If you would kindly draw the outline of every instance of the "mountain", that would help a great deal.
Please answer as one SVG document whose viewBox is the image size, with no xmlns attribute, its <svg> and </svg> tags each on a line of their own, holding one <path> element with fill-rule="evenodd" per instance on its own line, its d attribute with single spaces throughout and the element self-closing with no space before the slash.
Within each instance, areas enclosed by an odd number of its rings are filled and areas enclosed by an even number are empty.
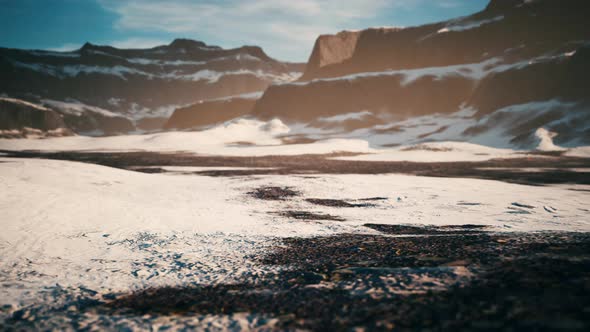
<svg viewBox="0 0 590 332">
<path fill-rule="evenodd" d="M 537 128 L 545 127 L 558 134 L 555 142 L 572 145 L 590 142 L 590 96 L 586 87 L 590 85 L 590 31 L 587 27 L 590 5 L 584 0 L 555 1 L 551 0 L 493 0 L 484 10 L 473 15 L 447 21 L 410 28 L 375 28 L 354 32 L 347 31 L 331 36 L 319 36 L 304 73 L 298 81 L 272 85 L 256 104 L 251 114 L 260 119 L 278 118 L 287 123 L 304 123 L 311 127 L 330 129 L 339 128 L 341 134 L 365 127 L 364 135 L 397 135 L 416 142 L 442 138 L 520 147 L 530 146 Z M 429 129 L 418 131 L 412 129 L 426 123 Z M 420 118 L 422 122 L 408 121 Z M 383 141 L 387 146 L 394 143 Z"/>
<path fill-rule="evenodd" d="M 203 101 L 183 108 L 176 109 L 172 115 L 165 124 L 164 129 L 172 130 L 173 129 L 194 129 L 203 128 L 222 123 L 242 116 L 249 115 L 262 93 L 251 93 Z"/>
<path fill-rule="evenodd" d="M 66 125 L 62 116 L 58 113 L 48 108 L 21 100 L 12 98 L 0 97 L 0 138 L 18 138 L 32 136 L 42 137 L 47 136 L 58 136 L 71 135 L 70 131 L 66 129 Z"/>
<path fill-rule="evenodd" d="M 98 124 L 94 129 L 84 124 L 84 131 L 100 131 L 108 133 L 141 129 L 157 129 L 161 127 L 175 108 L 205 100 L 261 91 L 272 83 L 288 82 L 298 77 L 303 68 L 302 64 L 284 63 L 268 57 L 260 47 L 246 46 L 234 49 L 226 49 L 187 39 L 176 39 L 171 44 L 147 49 L 119 49 L 108 46 L 100 46 L 87 43 L 77 51 L 61 52 L 0 48 L 0 72 L 2 76 L 0 83 L 0 94 L 42 104 L 46 101 L 57 103 L 77 104 L 83 117 L 88 113 L 95 117 L 106 112 L 92 112 L 99 109 L 130 120 L 132 128 L 122 128 L 120 123 L 111 128 L 108 121 L 83 121 Z"/>
</svg>

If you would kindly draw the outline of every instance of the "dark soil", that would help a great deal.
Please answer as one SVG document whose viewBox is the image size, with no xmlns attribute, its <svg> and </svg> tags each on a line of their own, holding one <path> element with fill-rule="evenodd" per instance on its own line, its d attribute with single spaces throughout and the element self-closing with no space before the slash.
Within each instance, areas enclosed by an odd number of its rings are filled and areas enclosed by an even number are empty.
<svg viewBox="0 0 590 332">
<path fill-rule="evenodd" d="M 262 187 L 254 190 L 254 191 L 247 193 L 252 196 L 259 199 L 266 200 L 283 200 L 288 198 L 295 197 L 300 195 L 300 193 L 289 188 L 285 187 Z"/>
<path fill-rule="evenodd" d="M 375 204 L 367 203 L 357 203 L 359 204 L 351 203 L 347 202 L 343 200 L 333 199 L 325 199 L 309 198 L 311 199 L 306 199 L 307 202 L 317 205 L 332 207 L 344 207 L 348 208 L 361 207 L 375 207 Z"/>
<path fill-rule="evenodd" d="M 306 221 L 328 220 L 329 221 L 345 221 L 345 219 L 340 217 L 327 214 L 321 214 L 304 211 L 284 211 L 277 214 L 289 218 Z"/>
<path fill-rule="evenodd" d="M 451 234 L 447 236 L 412 236 L 395 238 L 383 235 L 359 235 L 349 234 L 325 237 L 286 239 L 270 253 L 259 260 L 264 264 L 292 266 L 291 270 L 266 275 L 249 283 L 211 286 L 149 289 L 127 295 L 92 309 L 113 314 L 163 315 L 224 314 L 240 312 L 255 312 L 278 317 L 278 328 L 284 330 L 298 329 L 347 331 L 356 328 L 367 330 L 416 330 L 489 331 L 494 330 L 517 331 L 521 330 L 544 331 L 566 330 L 583 331 L 590 329 L 590 235 L 574 233 L 494 234 Z M 423 275 L 437 278 L 449 274 L 453 266 L 463 266 L 473 272 L 472 281 L 458 281 L 444 290 L 413 293 L 396 293 L 395 290 L 411 289 L 412 276 Z M 474 229 L 468 225 L 463 229 Z"/>
<path fill-rule="evenodd" d="M 491 179 L 515 183 L 538 185 L 563 183 L 578 184 L 590 184 L 590 172 L 573 172 L 572 168 L 590 168 L 590 158 L 567 157 L 556 154 L 542 154 L 510 159 L 499 159 L 477 162 L 380 162 L 335 160 L 331 157 L 355 155 L 351 153 L 320 155 L 241 157 L 203 156 L 185 153 L 127 152 L 113 152 L 105 153 L 80 151 L 76 152 L 0 151 L 11 157 L 40 158 L 79 161 L 132 170 L 136 167 L 159 166 L 245 167 L 259 169 L 250 169 L 207 171 L 195 173 L 210 176 L 240 176 L 270 174 L 307 174 L 311 173 L 334 174 L 375 174 L 398 173 L 426 176 L 445 177 L 459 177 Z M 512 172 L 509 168 L 551 168 L 542 172 Z"/>
<path fill-rule="evenodd" d="M 466 234 L 473 234 L 484 231 L 487 227 L 482 225 L 470 225 L 448 226 L 428 226 L 424 227 L 420 226 L 398 225 L 378 224 L 366 224 L 363 226 L 388 234 L 396 235 L 419 234 L 435 235 Z"/>
<path fill-rule="evenodd" d="M 381 201 L 388 200 L 388 198 L 386 197 L 372 197 L 368 198 L 364 198 L 358 200 L 360 201 Z"/>
</svg>

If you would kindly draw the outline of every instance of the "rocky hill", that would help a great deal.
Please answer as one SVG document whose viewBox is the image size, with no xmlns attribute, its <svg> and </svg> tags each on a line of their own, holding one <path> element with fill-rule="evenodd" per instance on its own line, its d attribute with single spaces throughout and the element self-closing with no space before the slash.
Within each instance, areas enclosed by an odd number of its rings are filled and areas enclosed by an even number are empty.
<svg viewBox="0 0 590 332">
<path fill-rule="evenodd" d="M 168 130 L 179 129 L 200 129 L 234 119 L 246 115 L 250 114 L 257 100 L 263 93 L 252 93 L 215 99 L 203 101 L 183 108 L 176 109 L 163 128 Z"/>
<path fill-rule="evenodd" d="M 205 100 L 261 91 L 271 84 L 291 81 L 300 75 L 304 65 L 279 62 L 267 56 L 260 47 L 246 46 L 234 49 L 226 49 L 187 39 L 176 39 L 171 44 L 147 49 L 119 49 L 108 46 L 100 46 L 87 43 L 78 50 L 70 52 L 59 52 L 0 48 L 0 72 L 2 76 L 0 83 L 0 93 L 13 97 L 36 102 L 44 100 L 81 104 L 87 109 L 99 108 L 126 118 L 132 122 L 133 128 L 150 129 L 161 127 L 175 108 Z M 98 128 L 106 132 L 113 131 L 109 128 Z"/>
<path fill-rule="evenodd" d="M 18 138 L 32 136 L 42 137 L 49 136 L 56 136 L 71 135 L 70 131 L 66 129 L 66 125 L 61 115 L 51 109 L 21 100 L 12 98 L 0 97 L 0 138 Z"/>
<path fill-rule="evenodd" d="M 590 143 L 590 96 L 586 88 L 590 83 L 590 30 L 586 28 L 590 7 L 587 1 L 573 0 L 562 2 L 547 0 L 493 0 L 482 12 L 449 21 L 409 28 L 381 28 L 321 37 L 317 41 L 304 75 L 299 81 L 271 86 L 256 104 L 252 115 L 262 119 L 278 118 L 284 121 L 322 125 L 317 119 L 341 117 L 351 114 L 371 114 L 356 121 L 355 127 L 370 128 L 365 134 L 405 132 L 394 123 L 412 118 L 464 112 L 470 124 L 461 130 L 443 135 L 446 139 L 473 140 L 475 135 L 504 135 L 516 146 L 525 146 L 538 128 L 544 126 L 558 133 L 557 142 L 568 144 Z M 440 125 L 431 129 L 441 135 L 450 128 Z M 435 139 L 425 134 L 421 140 Z"/>
</svg>

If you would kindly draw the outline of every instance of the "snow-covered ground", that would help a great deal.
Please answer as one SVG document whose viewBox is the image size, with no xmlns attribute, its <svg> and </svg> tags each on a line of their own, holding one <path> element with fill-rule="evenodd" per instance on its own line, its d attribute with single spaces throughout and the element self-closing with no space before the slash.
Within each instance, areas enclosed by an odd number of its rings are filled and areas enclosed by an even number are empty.
<svg viewBox="0 0 590 332">
<path fill-rule="evenodd" d="M 85 288 L 104 293 L 126 291 L 150 286 L 195 283 L 215 284 L 233 281 L 260 268 L 250 260 L 249 254 L 263 250 L 277 237 L 326 235 L 347 232 L 375 232 L 362 226 L 366 223 L 447 225 L 474 224 L 488 225 L 499 231 L 532 231 L 549 230 L 590 231 L 588 192 L 568 190 L 572 188 L 588 190 L 588 186 L 533 187 L 486 180 L 419 177 L 399 175 L 256 176 L 245 178 L 218 178 L 189 175 L 146 174 L 75 162 L 1 158 L 0 163 L 0 193 L 0 208 L 2 215 L 0 238 L 0 255 L 1 305 L 12 305 L 13 309 L 38 301 L 47 287 Z M 273 185 L 294 187 L 303 195 L 286 201 L 266 201 L 256 199 L 246 194 L 256 188 Z M 370 197 L 385 197 L 372 208 L 330 208 L 311 204 L 304 198 L 360 199 Z M 346 222 L 302 222 L 275 214 L 286 210 L 302 210 L 341 216 Z"/>
<path fill-rule="evenodd" d="M 298 124 L 286 124 L 277 119 L 266 122 L 253 119 L 239 118 L 206 130 L 190 132 L 168 132 L 144 135 L 127 135 L 103 137 L 74 136 L 42 139 L 0 139 L 0 150 L 81 151 L 133 151 L 186 152 L 206 155 L 249 156 L 320 154 L 343 152 L 360 153 L 365 155 L 341 158 L 351 160 L 388 161 L 478 161 L 499 158 L 523 157 L 527 151 L 515 149 L 509 143 L 510 137 L 503 131 L 488 132 L 473 137 L 468 141 L 474 141 L 481 144 L 463 142 L 468 139 L 461 134 L 466 128 L 486 122 L 487 116 L 478 121 L 471 119 L 474 110 L 465 109 L 453 114 L 425 116 L 397 122 L 392 129 L 387 126 L 379 125 L 372 128 L 343 133 L 340 128 L 327 129 Z M 537 151 L 563 151 L 567 156 L 590 157 L 590 152 L 587 147 L 562 148 L 553 143 L 554 134 L 541 127 L 536 133 Z M 294 137 L 299 135 L 316 140 L 310 143 L 284 144 L 283 138 Z M 555 105 L 562 105 L 556 102 L 528 104 L 529 109 L 545 112 Z M 346 115 L 346 118 L 354 120 L 369 116 L 369 111 Z M 512 110 L 499 110 L 503 112 L 515 112 Z M 514 118 L 511 123 L 519 124 Z M 327 117 L 324 122 L 332 119 Z"/>
<path fill-rule="evenodd" d="M 322 154 L 340 151 L 361 152 L 372 152 L 367 141 L 355 139 L 331 139 L 309 144 L 302 144 L 282 145 L 282 141 L 277 137 L 290 132 L 290 128 L 277 119 L 267 122 L 245 119 L 238 119 L 216 127 L 202 131 L 194 132 L 170 132 L 146 135 L 136 135 L 101 137 L 97 138 L 80 136 L 73 136 L 66 139 L 56 140 L 52 139 L 38 140 L 0 139 L 0 149 L 9 150 L 51 150 L 55 151 L 72 150 L 83 150 L 124 151 L 137 150 L 170 152 L 177 151 L 184 151 L 202 154 L 239 156 L 272 155 L 293 155 L 309 153 Z M 240 142 L 254 143 L 254 146 L 241 146 Z"/>
</svg>

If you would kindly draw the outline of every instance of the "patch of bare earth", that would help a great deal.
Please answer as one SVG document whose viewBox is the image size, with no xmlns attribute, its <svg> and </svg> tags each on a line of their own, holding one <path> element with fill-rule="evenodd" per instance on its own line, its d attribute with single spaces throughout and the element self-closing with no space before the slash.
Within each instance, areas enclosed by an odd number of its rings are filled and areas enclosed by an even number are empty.
<svg viewBox="0 0 590 332">
<path fill-rule="evenodd" d="M 448 232 L 448 236 L 431 236 L 432 229 L 421 231 L 418 226 L 403 229 L 402 233 L 420 233 L 401 237 L 381 235 L 345 234 L 321 237 L 284 239 L 272 250 L 258 258 L 262 265 L 290 267 L 278 272 L 270 272 L 248 282 L 220 285 L 153 288 L 127 294 L 110 301 L 94 305 L 86 310 L 111 315 L 163 316 L 172 315 L 188 316 L 205 314 L 224 315 L 241 312 L 249 312 L 276 318 L 268 328 L 283 330 L 332 330 L 341 331 L 353 329 L 387 331 L 394 329 L 403 331 L 426 330 L 478 331 L 501 330 L 561 330 L 586 331 L 590 326 L 590 235 L 578 233 L 490 234 L 481 232 L 458 234 L 445 229 L 435 229 L 435 233 Z M 480 229 L 469 225 L 452 227 L 461 230 Z"/>
<path fill-rule="evenodd" d="M 345 221 L 344 218 L 328 214 L 316 213 L 305 211 L 282 211 L 277 213 L 279 215 L 284 217 L 289 218 L 305 221 L 318 221 L 322 220 L 333 221 Z"/>
<path fill-rule="evenodd" d="M 7 151 L 0 151 L 8 157 L 37 158 L 78 161 L 137 171 L 155 172 L 148 167 L 169 166 L 226 167 L 240 168 L 233 170 L 220 170 L 200 172 L 197 174 L 213 176 L 242 176 L 272 174 L 382 174 L 393 173 L 440 177 L 454 177 L 488 179 L 530 185 L 563 184 L 590 184 L 590 172 L 570 171 L 574 169 L 590 169 L 590 158 L 582 158 L 561 156 L 557 153 L 542 153 L 509 159 L 497 159 L 475 162 L 415 162 L 393 161 L 355 161 L 332 159 L 335 157 L 359 155 L 352 153 L 342 153 L 321 155 L 273 156 L 247 157 L 205 156 L 184 153 L 128 152 L 111 152 L 107 153 L 78 151 L 71 152 Z M 514 172 L 509 169 L 523 168 L 523 172 Z M 531 169 L 543 169 L 543 171 L 527 171 Z"/>
<path fill-rule="evenodd" d="M 295 197 L 300 195 L 300 193 L 287 187 L 260 187 L 262 188 L 257 188 L 253 191 L 248 193 L 250 195 L 258 199 L 267 200 L 286 200 L 284 199 Z"/>
</svg>

